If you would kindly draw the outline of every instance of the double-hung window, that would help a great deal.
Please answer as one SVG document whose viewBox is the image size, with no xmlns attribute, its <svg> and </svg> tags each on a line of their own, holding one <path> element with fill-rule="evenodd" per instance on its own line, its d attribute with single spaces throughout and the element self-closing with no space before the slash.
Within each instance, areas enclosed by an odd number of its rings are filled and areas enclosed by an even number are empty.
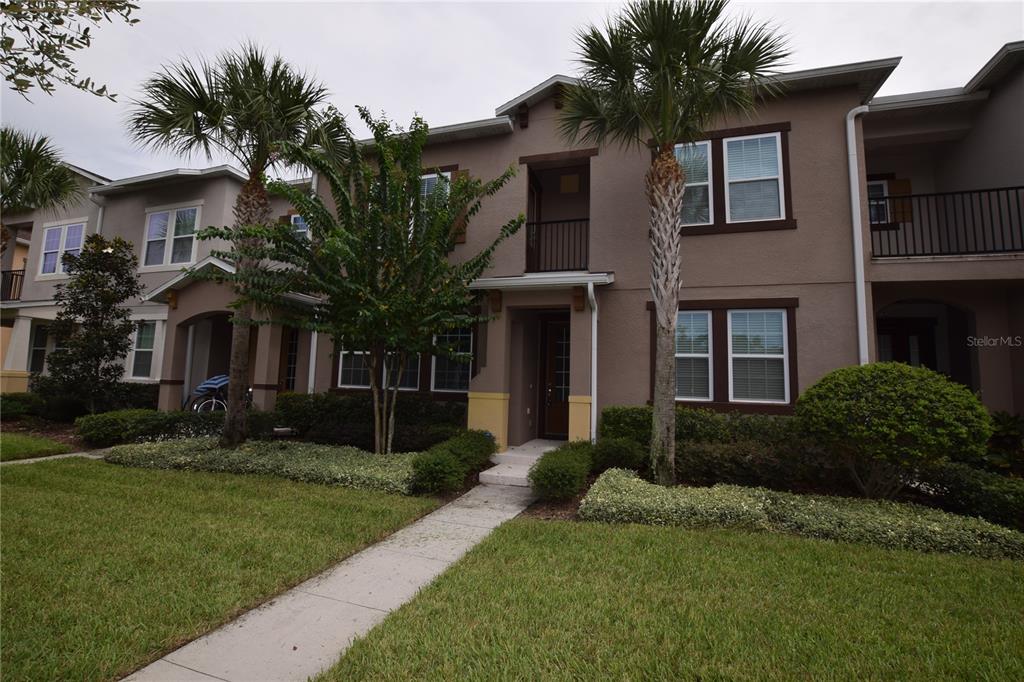
<svg viewBox="0 0 1024 682">
<path fill-rule="evenodd" d="M 143 264 L 147 266 L 156 266 L 192 263 L 194 259 L 195 243 L 195 233 L 199 218 L 199 206 L 150 211 L 146 217 L 146 240 Z"/>
<path fill-rule="evenodd" d="M 676 399 L 683 400 L 711 401 L 712 397 L 711 322 L 711 313 L 707 311 L 680 311 L 677 315 L 677 324 L 675 346 L 676 388 Z"/>
<path fill-rule="evenodd" d="M 870 225 L 884 225 L 892 222 L 890 219 L 887 196 L 888 184 L 886 180 L 867 181 L 867 195 L 869 210 Z"/>
<path fill-rule="evenodd" d="M 290 215 L 290 221 L 293 229 L 296 235 L 308 237 L 309 233 L 307 223 L 301 215 Z"/>
<path fill-rule="evenodd" d="M 469 388 L 471 366 L 469 360 L 450 357 L 436 354 L 433 358 L 431 387 L 433 391 L 446 392 L 466 392 Z M 435 346 L 449 349 L 454 353 L 468 355 L 472 353 L 473 341 L 471 328 L 458 328 L 449 330 L 435 337 Z"/>
<path fill-rule="evenodd" d="M 131 377 L 136 378 L 151 378 L 154 349 L 156 323 L 151 321 L 143 321 L 138 323 L 136 330 L 133 347 Z"/>
<path fill-rule="evenodd" d="M 340 354 L 338 383 L 339 387 L 358 388 L 370 388 L 370 367 L 368 361 L 368 353 L 361 351 L 342 350 Z"/>
<path fill-rule="evenodd" d="M 714 222 L 712 189 L 711 144 L 708 140 L 690 144 L 680 144 L 675 146 L 675 155 L 685 174 L 685 186 L 681 222 L 683 226 L 709 225 Z"/>
<path fill-rule="evenodd" d="M 34 374 L 43 372 L 45 368 L 46 357 L 48 352 L 49 332 L 48 326 L 44 325 L 36 325 L 33 330 L 29 362 L 29 371 Z"/>
<path fill-rule="evenodd" d="M 729 138 L 723 139 L 725 164 L 725 193 L 726 221 L 732 223 L 779 219 L 785 218 L 782 162 L 781 133 L 775 133 Z"/>
<path fill-rule="evenodd" d="M 405 366 L 398 381 L 398 388 L 401 390 L 418 390 L 419 386 L 419 381 L 420 359 L 419 354 L 406 354 L 405 361 Z M 389 354 L 385 370 L 386 386 L 393 387 L 391 377 L 397 370 L 397 366 L 400 360 L 399 354 Z"/>
<path fill-rule="evenodd" d="M 67 224 L 45 227 L 43 234 L 43 248 L 39 274 L 51 274 L 64 273 L 63 256 L 67 254 L 77 255 L 80 251 L 83 244 L 85 225 L 84 221 Z"/>
<path fill-rule="evenodd" d="M 729 310 L 728 315 L 730 400 L 737 402 L 789 403 L 789 388 L 787 322 L 785 310 L 756 309 L 752 310 Z"/>
</svg>

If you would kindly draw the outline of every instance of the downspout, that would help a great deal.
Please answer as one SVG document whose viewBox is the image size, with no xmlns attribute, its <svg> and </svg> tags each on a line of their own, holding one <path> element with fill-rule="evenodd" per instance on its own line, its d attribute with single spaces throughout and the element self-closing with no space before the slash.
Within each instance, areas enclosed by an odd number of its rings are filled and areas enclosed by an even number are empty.
<svg viewBox="0 0 1024 682">
<path fill-rule="evenodd" d="M 98 206 L 96 234 L 102 234 L 102 229 L 103 225 L 106 200 L 106 197 L 98 197 L 94 195 L 89 197 L 90 201 Z"/>
<path fill-rule="evenodd" d="M 851 205 L 851 216 L 854 262 L 856 308 L 859 364 L 864 365 L 869 363 L 867 325 L 866 292 L 862 219 L 862 204 L 860 192 L 859 163 L 856 133 L 856 118 L 870 109 L 866 104 L 850 109 L 846 117 L 846 132 L 848 155 L 849 186 Z"/>
<path fill-rule="evenodd" d="M 186 345 L 185 371 L 183 387 L 183 407 L 187 402 L 191 393 L 191 382 L 193 366 L 195 327 L 195 323 L 188 325 Z M 166 337 L 166 322 L 165 324 L 165 339 Z"/>
<path fill-rule="evenodd" d="M 598 312 L 594 283 L 588 282 L 587 293 L 591 310 L 591 382 L 590 425 L 590 438 L 592 442 L 596 441 L 597 427 L 597 334 Z"/>
<path fill-rule="evenodd" d="M 312 330 L 310 340 L 310 356 L 307 381 L 307 393 L 311 394 L 315 392 L 315 382 L 318 336 L 318 332 Z"/>
</svg>

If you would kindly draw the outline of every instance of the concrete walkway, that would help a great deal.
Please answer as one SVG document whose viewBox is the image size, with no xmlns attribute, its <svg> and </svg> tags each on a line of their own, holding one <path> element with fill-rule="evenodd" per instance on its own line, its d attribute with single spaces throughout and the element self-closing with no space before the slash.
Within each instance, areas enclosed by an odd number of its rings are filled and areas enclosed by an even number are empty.
<svg viewBox="0 0 1024 682">
<path fill-rule="evenodd" d="M 0 466 L 20 464 L 27 464 L 74 457 L 80 457 L 90 459 L 100 459 L 104 456 L 104 452 L 98 451 L 92 452 L 81 452 L 60 454 L 41 457 L 7 461 L 5 462 L 0 462 Z"/>
<path fill-rule="evenodd" d="M 128 677 L 126 681 L 217 681 L 240 682 L 305 680 L 334 664 L 355 638 L 364 635 L 390 612 L 413 598 L 415 594 L 499 525 L 521 513 L 534 499 L 529 488 L 487 485 L 479 485 L 458 499 L 330 569 L 213 632 L 190 643 Z"/>
<path fill-rule="evenodd" d="M 526 487 L 530 486 L 527 476 L 530 468 L 540 457 L 543 453 L 553 449 L 564 443 L 564 441 L 535 439 L 521 445 L 513 447 L 504 452 L 494 455 L 490 460 L 497 465 L 480 473 L 480 482 L 488 484 Z"/>
</svg>

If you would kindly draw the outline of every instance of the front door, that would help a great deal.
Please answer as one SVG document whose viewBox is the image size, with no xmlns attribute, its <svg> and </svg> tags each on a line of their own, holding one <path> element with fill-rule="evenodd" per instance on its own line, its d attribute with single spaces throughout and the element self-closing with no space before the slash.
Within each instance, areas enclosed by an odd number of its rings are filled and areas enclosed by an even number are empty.
<svg viewBox="0 0 1024 682">
<path fill-rule="evenodd" d="M 935 332 L 936 320 L 932 318 L 880 318 L 876 322 L 879 360 L 900 362 L 915 366 L 923 366 L 933 370 L 937 370 L 936 355 L 936 336 Z"/>
<path fill-rule="evenodd" d="M 569 364 L 570 340 L 569 321 L 565 320 L 551 319 L 542 319 L 542 354 L 540 390 L 541 415 L 540 428 L 542 437 L 556 439 L 565 439 L 568 435 Z"/>
</svg>

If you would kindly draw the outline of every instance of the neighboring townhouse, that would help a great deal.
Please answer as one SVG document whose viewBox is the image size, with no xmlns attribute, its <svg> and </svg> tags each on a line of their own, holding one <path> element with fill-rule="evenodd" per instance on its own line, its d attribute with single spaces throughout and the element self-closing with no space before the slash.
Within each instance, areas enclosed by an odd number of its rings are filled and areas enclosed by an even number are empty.
<svg viewBox="0 0 1024 682">
<path fill-rule="evenodd" d="M 1024 334 L 1024 228 L 1021 221 L 1024 81 L 1021 42 L 1005 46 L 966 87 L 954 91 L 874 98 L 899 59 L 880 60 L 785 74 L 785 95 L 763 103 L 754 116 L 717 120 L 703 142 L 678 149 L 687 173 L 677 361 L 677 398 L 679 403 L 728 410 L 788 414 L 802 391 L 833 369 L 866 360 L 893 359 L 932 367 L 977 390 L 988 408 L 1024 412 L 1024 350 L 1005 337 Z M 424 188 L 442 174 L 494 178 L 512 164 L 519 173 L 481 208 L 452 254 L 457 259 L 486 246 L 508 218 L 525 213 L 526 227 L 498 248 L 493 265 L 474 285 L 491 320 L 475 329 L 453 330 L 448 338 L 473 355 L 469 365 L 423 355 L 399 378 L 402 389 L 437 399 L 467 400 L 469 426 L 493 432 L 503 448 L 537 438 L 590 438 L 601 408 L 616 404 L 643 404 L 652 398 L 653 347 L 647 205 L 643 186 L 649 151 L 566 144 L 556 132 L 562 89 L 574 79 L 557 75 L 499 107 L 494 118 L 433 129 L 424 156 Z M 141 322 L 125 374 L 133 380 L 160 381 L 160 407 L 174 410 L 203 378 L 227 371 L 231 291 L 181 269 L 232 268 L 209 254 L 217 245 L 186 238 L 199 225 L 228 224 L 242 175 L 223 166 L 203 171 L 174 171 L 95 185 L 87 230 L 120 235 L 136 244 L 147 291 L 132 313 Z M 269 408 L 280 391 L 366 392 L 370 381 L 361 348 L 344 348 L 308 332 L 266 325 L 253 334 L 251 380 L 256 406 Z M 52 273 L 41 272 L 42 226 L 36 226 L 20 303 L 5 304 L 4 317 L 16 316 L 4 370 L 43 369 L 45 352 L 33 333 L 52 316 Z M 302 231 L 305 223 L 283 201 L 275 200 L 275 215 Z"/>
</svg>

